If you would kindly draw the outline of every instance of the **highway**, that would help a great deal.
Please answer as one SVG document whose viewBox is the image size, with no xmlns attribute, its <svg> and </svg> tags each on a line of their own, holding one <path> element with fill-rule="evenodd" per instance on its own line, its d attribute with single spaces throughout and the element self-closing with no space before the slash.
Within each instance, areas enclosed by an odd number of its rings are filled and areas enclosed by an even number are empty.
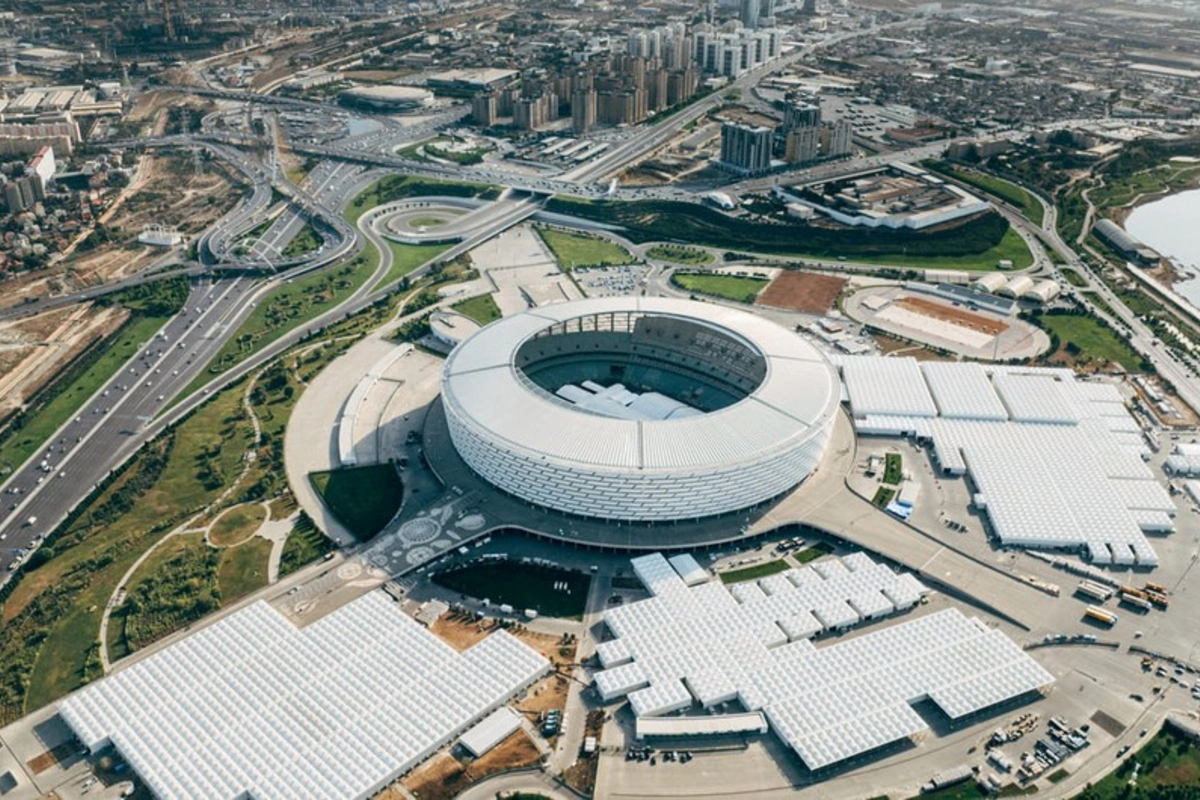
<svg viewBox="0 0 1200 800">
<path fill-rule="evenodd" d="M 135 355 L 83 405 L 77 416 L 63 424 L 50 438 L 49 443 L 6 481 L 1 496 L 4 504 L 0 517 L 0 566 L 6 568 L 20 548 L 29 548 L 35 539 L 47 533 L 119 463 L 147 438 L 149 420 L 199 373 L 252 308 L 250 280 L 243 278 L 217 280 L 197 279 L 191 287 L 186 307 L 167 322 L 152 340 L 142 343 Z"/>
</svg>

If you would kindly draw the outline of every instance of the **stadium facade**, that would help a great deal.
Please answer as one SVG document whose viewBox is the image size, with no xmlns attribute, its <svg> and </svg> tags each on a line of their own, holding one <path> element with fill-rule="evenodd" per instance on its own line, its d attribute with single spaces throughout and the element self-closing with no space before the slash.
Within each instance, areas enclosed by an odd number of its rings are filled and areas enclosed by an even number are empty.
<svg viewBox="0 0 1200 800">
<path fill-rule="evenodd" d="M 746 509 L 790 491 L 818 467 L 829 443 L 840 400 L 840 382 L 832 365 L 807 341 L 774 323 L 742 311 L 688 300 L 660 298 L 601 298 L 544 306 L 495 322 L 460 344 L 447 359 L 442 375 L 442 397 L 451 438 L 458 453 L 478 475 L 503 491 L 539 506 L 584 517 L 635 522 L 659 522 L 698 519 Z"/>
</svg>

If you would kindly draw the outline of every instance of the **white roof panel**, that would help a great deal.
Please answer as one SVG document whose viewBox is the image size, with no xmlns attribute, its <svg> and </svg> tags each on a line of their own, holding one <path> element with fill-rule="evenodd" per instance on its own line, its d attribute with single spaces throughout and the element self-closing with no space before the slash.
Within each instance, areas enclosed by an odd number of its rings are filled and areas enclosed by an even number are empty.
<svg viewBox="0 0 1200 800">
<path fill-rule="evenodd" d="M 807 608 L 842 608 L 857 619 L 844 598 L 862 606 L 865 613 L 893 608 L 893 596 L 911 606 L 926 589 L 909 574 L 898 575 L 862 554 L 824 563 L 822 570 L 793 570 L 766 583 L 770 592 L 749 583 L 728 586 L 713 582 L 689 589 L 660 576 L 670 568 L 660 555 L 637 558 L 634 570 L 650 579 L 655 597 L 606 612 L 606 622 L 626 645 L 633 662 L 596 674 L 596 682 L 607 699 L 612 686 L 633 684 L 627 676 L 645 677 L 649 684 L 628 695 L 639 720 L 692 705 L 686 685 L 703 705 L 714 705 L 736 696 L 747 709 L 764 711 L 774 733 L 795 750 L 810 768 L 818 769 L 918 733 L 927 727 L 910 705 L 928 695 L 955 719 L 1048 685 L 1054 679 L 1006 636 L 951 608 L 821 648 L 804 639 L 822 627 Z M 797 640 L 766 647 L 753 632 L 765 625 L 777 625 Z M 669 728 L 680 736 L 710 730 L 689 716 Z M 716 595 L 742 596 L 742 601 L 717 602 Z"/>
<path fill-rule="evenodd" d="M 440 744 L 550 670 L 546 659 L 505 632 L 497 632 L 460 654 L 401 612 L 384 593 L 373 591 L 300 630 L 264 602 L 258 602 L 200 630 L 185 639 L 88 686 L 59 703 L 59 713 L 86 746 L 94 748 L 110 740 L 152 790 L 163 800 L 229 799 L 251 796 L 264 800 L 317 800 L 330 797 L 367 797 L 432 753 Z"/>
</svg>

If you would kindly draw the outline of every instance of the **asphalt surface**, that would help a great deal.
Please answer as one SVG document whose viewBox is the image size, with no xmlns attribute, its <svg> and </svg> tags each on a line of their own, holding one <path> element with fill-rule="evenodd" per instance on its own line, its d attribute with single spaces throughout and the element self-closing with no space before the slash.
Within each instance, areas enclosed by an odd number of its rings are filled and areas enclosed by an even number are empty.
<svg viewBox="0 0 1200 800">
<path fill-rule="evenodd" d="M 148 424 L 161 409 L 199 373 L 252 308 L 252 284 L 247 278 L 196 281 L 191 288 L 186 308 L 168 321 L 155 337 L 140 346 L 136 355 L 86 402 L 75 417 L 63 424 L 43 447 L 4 483 L 0 516 L 0 557 L 6 570 L 0 577 L 0 582 L 8 579 L 7 565 L 38 538 L 53 530 L 74 506 L 154 432 Z"/>
</svg>

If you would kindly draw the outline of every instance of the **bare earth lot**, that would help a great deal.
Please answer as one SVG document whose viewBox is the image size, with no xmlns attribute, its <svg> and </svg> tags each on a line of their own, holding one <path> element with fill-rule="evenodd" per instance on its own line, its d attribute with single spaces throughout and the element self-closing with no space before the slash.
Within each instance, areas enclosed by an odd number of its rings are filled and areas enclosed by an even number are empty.
<svg viewBox="0 0 1200 800">
<path fill-rule="evenodd" d="M 798 311 L 813 314 L 824 314 L 828 312 L 847 281 L 843 278 L 796 271 L 782 271 L 758 297 L 757 304 Z"/>
</svg>

